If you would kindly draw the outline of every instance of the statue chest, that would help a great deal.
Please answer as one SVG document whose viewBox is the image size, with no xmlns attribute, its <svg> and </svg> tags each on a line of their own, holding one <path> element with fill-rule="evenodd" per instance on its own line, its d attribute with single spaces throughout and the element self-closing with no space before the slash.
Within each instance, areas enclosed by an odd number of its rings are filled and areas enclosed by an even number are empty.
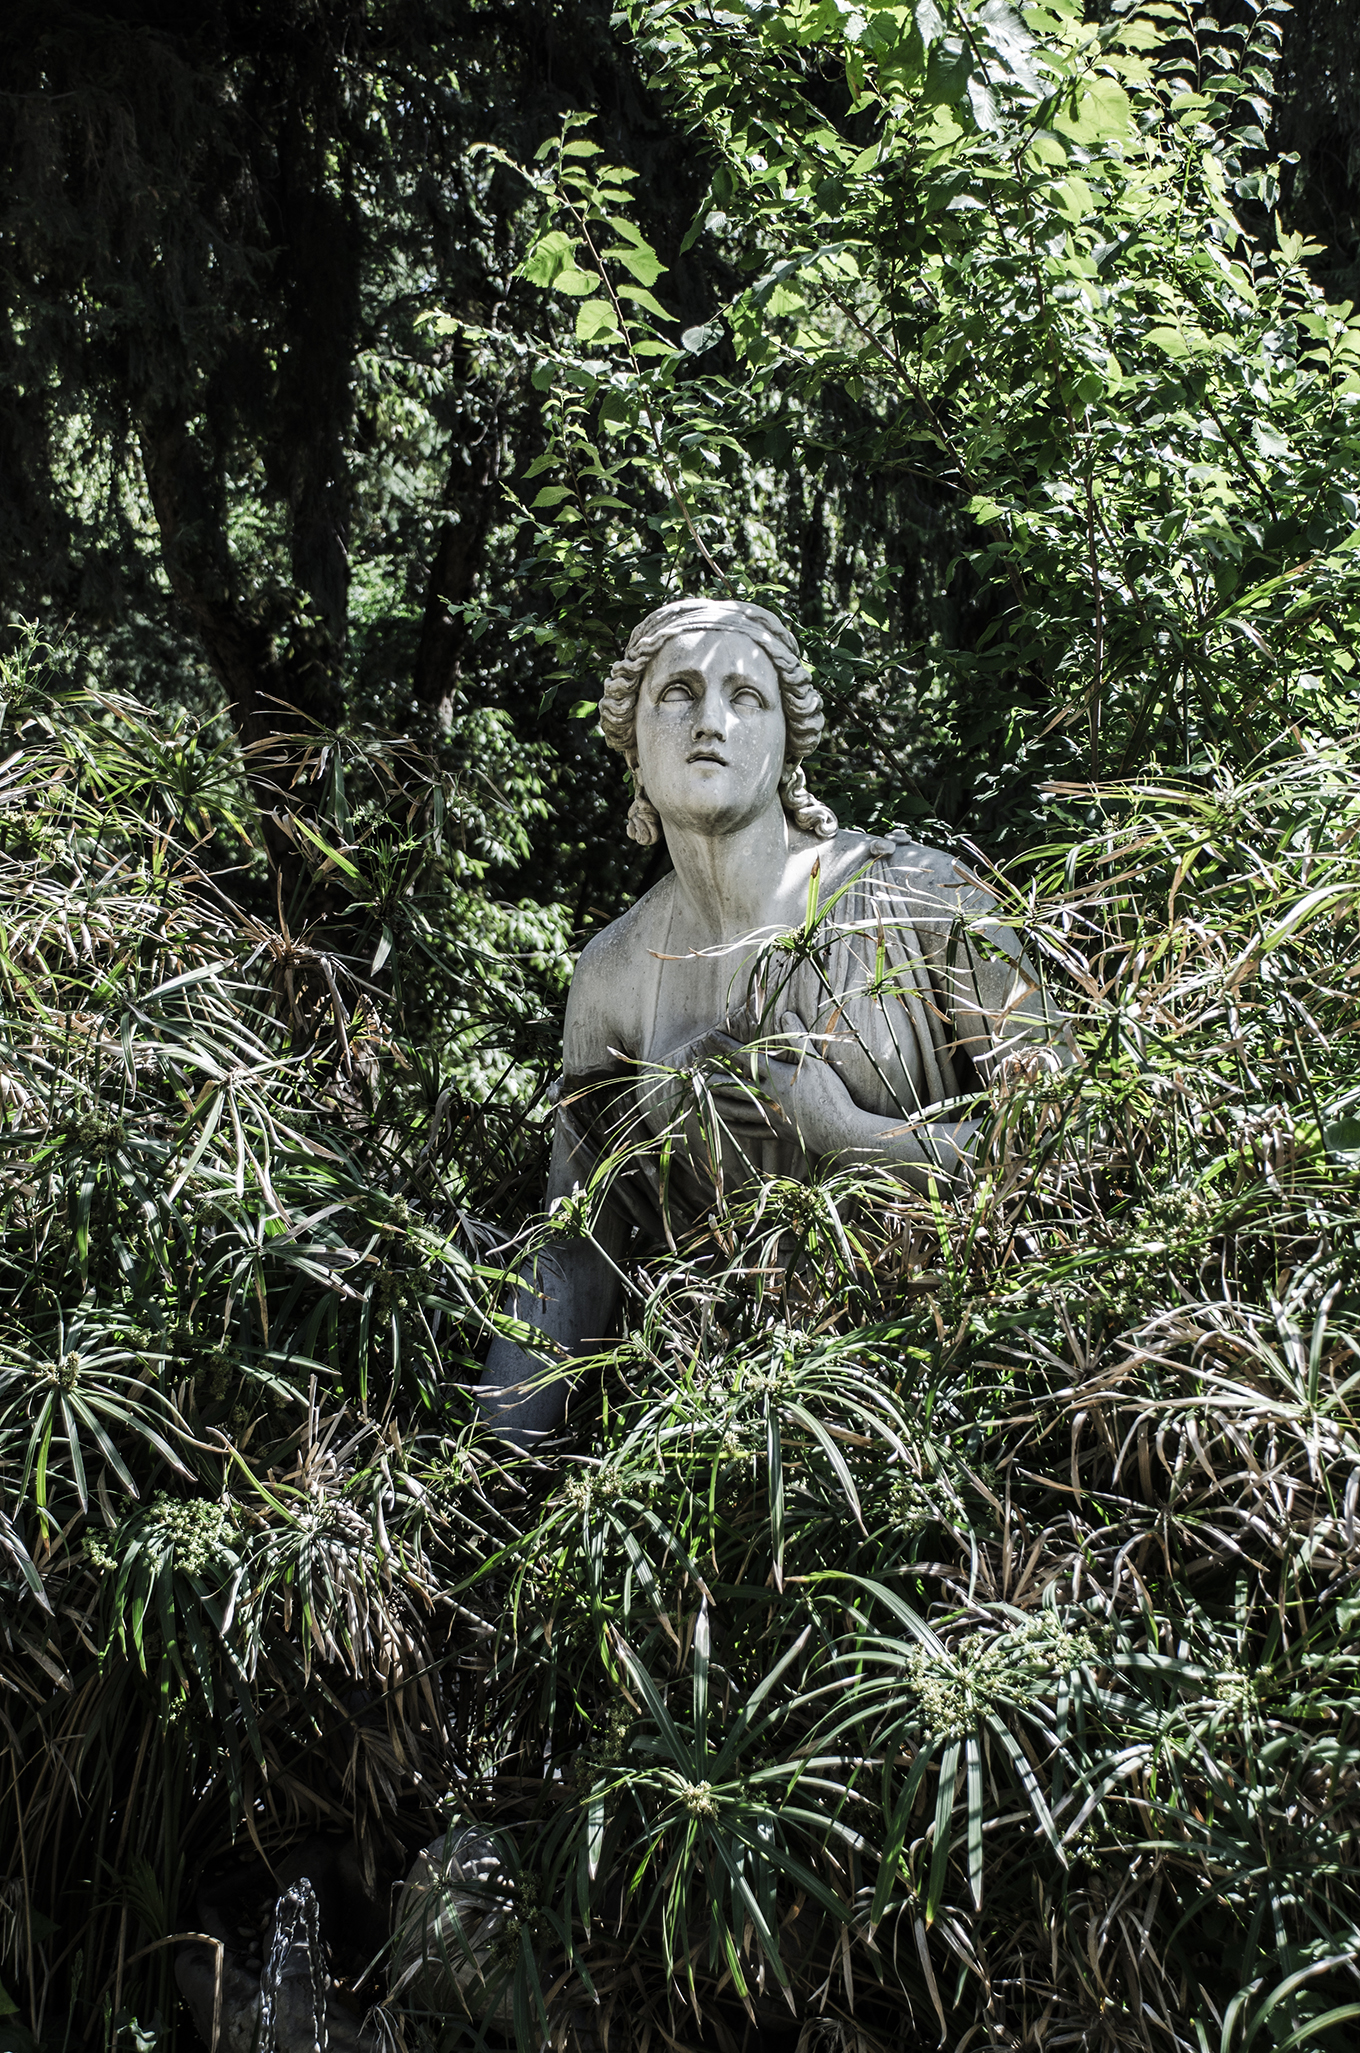
<svg viewBox="0 0 1360 2053">
<path fill-rule="evenodd" d="M 657 1062 L 689 1040 L 715 1027 L 734 1032 L 747 999 L 754 956 L 749 945 L 727 953 L 695 955 L 672 958 L 658 954 L 648 956 L 639 983 L 635 1055 L 643 1062 Z"/>
</svg>

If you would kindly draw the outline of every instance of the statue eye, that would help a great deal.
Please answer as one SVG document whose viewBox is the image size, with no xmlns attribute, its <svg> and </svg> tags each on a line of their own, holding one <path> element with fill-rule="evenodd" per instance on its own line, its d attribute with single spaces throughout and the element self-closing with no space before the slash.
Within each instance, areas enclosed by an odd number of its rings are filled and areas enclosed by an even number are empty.
<svg viewBox="0 0 1360 2053">
<path fill-rule="evenodd" d="M 661 702 L 674 698 L 690 699 L 694 696 L 691 687 L 683 680 L 673 680 L 664 687 L 659 695 Z"/>
</svg>

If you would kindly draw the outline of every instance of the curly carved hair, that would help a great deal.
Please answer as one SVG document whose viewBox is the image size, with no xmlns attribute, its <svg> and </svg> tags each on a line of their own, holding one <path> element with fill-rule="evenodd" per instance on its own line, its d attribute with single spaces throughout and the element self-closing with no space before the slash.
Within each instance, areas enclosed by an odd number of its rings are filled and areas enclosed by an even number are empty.
<svg viewBox="0 0 1360 2053">
<path fill-rule="evenodd" d="M 793 634 L 768 610 L 749 602 L 684 598 L 669 602 L 646 617 L 631 634 L 624 656 L 615 664 L 606 681 L 599 714 L 607 743 L 625 757 L 636 792 L 628 817 L 628 836 L 643 845 L 655 844 L 660 834 L 660 819 L 640 783 L 636 742 L 636 707 L 643 675 L 667 642 L 678 635 L 708 629 L 736 630 L 754 642 L 770 657 L 777 673 L 786 726 L 785 766 L 779 782 L 780 801 L 796 828 L 829 840 L 838 831 L 835 815 L 808 791 L 801 760 L 816 747 L 824 728 L 822 701 L 802 660 Z"/>
</svg>

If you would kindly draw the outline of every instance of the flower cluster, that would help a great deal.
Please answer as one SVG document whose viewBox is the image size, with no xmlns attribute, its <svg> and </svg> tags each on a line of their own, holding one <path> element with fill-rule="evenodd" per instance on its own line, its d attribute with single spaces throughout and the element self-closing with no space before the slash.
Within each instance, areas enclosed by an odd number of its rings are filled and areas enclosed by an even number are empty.
<svg viewBox="0 0 1360 2053">
<path fill-rule="evenodd" d="M 147 1521 L 150 1532 L 173 1550 L 177 1568 L 190 1577 L 201 1576 L 216 1558 L 228 1531 L 231 1516 L 227 1505 L 207 1499 L 178 1499 L 160 1491 L 150 1505 Z"/>
<path fill-rule="evenodd" d="M 994 1637 L 985 1639 L 978 1633 L 953 1655 L 941 1655 L 919 1645 L 907 1655 L 904 1665 L 907 1683 L 918 1699 L 920 1722 L 930 1734 L 947 1739 L 963 1738 L 998 1701 L 1031 1702 L 1050 1692 L 1054 1678 L 1100 1659 L 1096 1636 L 1084 1628 L 1069 1630 L 1054 1611 L 1041 1611 Z"/>
<path fill-rule="evenodd" d="M 1231 1666 L 1218 1670 L 1213 1679 L 1212 1692 L 1216 1702 L 1231 1712 L 1242 1714 L 1254 1708 L 1258 1695 L 1258 1686 L 1255 1678 L 1245 1670 Z"/>
<path fill-rule="evenodd" d="M 683 1782 L 681 1786 L 681 1799 L 690 1815 L 705 1818 L 717 1817 L 717 1805 L 711 1784 L 705 1780 L 697 1783 Z"/>
<path fill-rule="evenodd" d="M 79 1380 L 82 1366 L 81 1356 L 75 1352 L 68 1352 L 59 1359 L 42 1362 L 38 1366 L 37 1373 L 40 1380 L 53 1383 L 66 1392 L 74 1390 Z"/>
<path fill-rule="evenodd" d="M 600 1504 L 616 1501 L 627 1489 L 626 1479 L 617 1468 L 606 1465 L 596 1470 L 584 1470 L 570 1477 L 565 1486 L 565 1495 L 569 1503 L 584 1512 Z"/>
<path fill-rule="evenodd" d="M 1140 1210 L 1137 1223 L 1139 1238 L 1154 1247 L 1178 1247 L 1201 1240 L 1208 1231 L 1211 1216 L 1209 1206 L 1197 1191 L 1181 1186 L 1170 1186 L 1151 1195 Z"/>
<path fill-rule="evenodd" d="M 618 1765 L 626 1749 L 626 1742 L 636 1720 L 635 1713 L 625 1701 L 612 1702 L 605 1712 L 594 1721 L 590 1735 L 578 1751 L 574 1767 L 574 1778 L 579 1789 L 589 1793 L 599 1775 L 609 1773 Z"/>
<path fill-rule="evenodd" d="M 889 1514 L 894 1527 L 908 1537 L 917 1535 L 936 1520 L 939 1514 L 931 1494 L 920 1478 L 910 1473 L 899 1473 L 893 1481 L 889 1494 Z"/>
</svg>

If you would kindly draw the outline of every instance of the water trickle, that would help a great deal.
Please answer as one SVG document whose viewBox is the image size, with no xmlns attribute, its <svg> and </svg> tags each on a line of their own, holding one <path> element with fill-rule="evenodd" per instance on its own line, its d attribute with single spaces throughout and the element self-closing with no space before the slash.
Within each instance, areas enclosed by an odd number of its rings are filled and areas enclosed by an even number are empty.
<svg viewBox="0 0 1360 2053">
<path fill-rule="evenodd" d="M 321 1942 L 319 1907 L 311 1882 L 304 1876 L 277 1900 L 273 1940 L 261 1979 L 259 2044 L 262 2053 L 282 2053 L 276 2035 L 279 1992 L 285 1979 L 300 1980 L 299 1968 L 304 1962 L 311 1996 L 314 2053 L 328 2053 L 327 2002 L 330 1978 Z"/>
</svg>

